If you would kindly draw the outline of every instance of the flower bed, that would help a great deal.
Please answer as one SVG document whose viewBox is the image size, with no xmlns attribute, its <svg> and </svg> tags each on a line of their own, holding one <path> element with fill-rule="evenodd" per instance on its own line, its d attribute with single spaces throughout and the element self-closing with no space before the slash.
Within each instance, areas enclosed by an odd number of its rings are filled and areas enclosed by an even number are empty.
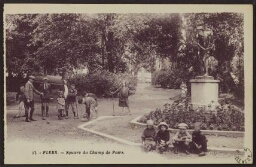
<svg viewBox="0 0 256 167">
<path fill-rule="evenodd" d="M 188 125 L 188 129 L 194 129 L 194 122 L 201 122 L 202 126 L 201 125 L 202 130 L 207 130 L 230 131 L 244 131 L 244 113 L 240 111 L 238 107 L 231 105 L 226 104 L 217 109 L 217 113 L 216 116 L 213 112 L 209 112 L 203 108 L 193 109 L 190 107 L 186 107 L 186 101 L 177 101 L 171 104 L 165 104 L 163 109 L 157 109 L 146 114 L 140 117 L 138 121 L 140 123 L 146 123 L 149 118 L 153 120 L 155 125 L 157 125 L 161 122 L 166 122 L 169 126 L 169 128 L 173 129 L 177 129 L 177 125 L 182 122 L 186 123 Z"/>
</svg>

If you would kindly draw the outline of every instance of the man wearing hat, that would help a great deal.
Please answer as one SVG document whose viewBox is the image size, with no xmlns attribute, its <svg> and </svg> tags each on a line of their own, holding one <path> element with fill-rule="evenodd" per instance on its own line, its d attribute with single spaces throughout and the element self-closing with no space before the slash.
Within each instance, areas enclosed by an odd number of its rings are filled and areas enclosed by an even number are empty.
<svg viewBox="0 0 256 167">
<path fill-rule="evenodd" d="M 179 150 L 183 151 L 187 154 L 189 154 L 189 145 L 191 141 L 192 137 L 191 136 L 186 130 L 188 126 L 184 123 L 179 123 L 181 124 L 178 124 L 179 131 L 176 133 L 172 140 L 173 140 L 174 152 L 176 154 L 177 154 Z"/>
<path fill-rule="evenodd" d="M 48 117 L 49 105 L 50 100 L 51 86 L 48 82 L 49 79 L 46 77 L 43 78 L 43 82 L 40 86 L 40 90 L 43 92 L 43 96 L 41 96 L 41 102 L 42 106 L 41 104 L 42 117 L 44 117 L 41 119 L 45 120 L 45 117 Z"/>
<path fill-rule="evenodd" d="M 34 93 L 39 94 L 37 95 L 42 95 L 44 94 L 35 89 L 34 85 L 33 84 L 33 83 L 35 79 L 35 77 L 31 75 L 30 77 L 29 75 L 29 79 L 25 85 L 25 91 L 24 89 L 25 99 L 24 103 L 25 105 L 25 114 L 26 118 L 25 122 L 35 121 L 37 120 L 33 119 L 34 107 Z M 29 117 L 28 113 L 30 107 L 30 115 Z"/>
</svg>

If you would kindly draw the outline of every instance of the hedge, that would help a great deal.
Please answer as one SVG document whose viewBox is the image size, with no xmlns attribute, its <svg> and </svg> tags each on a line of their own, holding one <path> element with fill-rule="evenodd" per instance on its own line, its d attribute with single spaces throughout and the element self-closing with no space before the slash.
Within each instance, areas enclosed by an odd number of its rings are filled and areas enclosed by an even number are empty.
<svg viewBox="0 0 256 167">
<path fill-rule="evenodd" d="M 80 96 L 82 92 L 88 92 L 96 94 L 97 96 L 110 97 L 112 92 L 118 89 L 121 85 L 123 80 L 124 80 L 128 83 L 128 87 L 132 90 L 136 90 L 137 82 L 137 78 L 130 75 L 131 74 L 123 73 L 119 73 L 117 74 L 109 72 L 110 71 L 102 70 L 104 71 L 100 71 L 93 73 L 85 75 L 85 74 L 76 75 L 76 76 L 68 80 L 69 83 L 73 83 L 75 84 L 79 94 Z"/>
</svg>

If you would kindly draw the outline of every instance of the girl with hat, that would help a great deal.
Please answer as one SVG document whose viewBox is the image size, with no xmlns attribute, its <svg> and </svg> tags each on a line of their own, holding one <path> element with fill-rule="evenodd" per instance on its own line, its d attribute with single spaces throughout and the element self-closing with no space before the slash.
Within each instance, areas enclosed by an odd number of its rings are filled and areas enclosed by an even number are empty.
<svg viewBox="0 0 256 167">
<path fill-rule="evenodd" d="M 116 92 L 111 92 L 112 96 L 113 95 L 117 93 L 118 93 L 119 101 L 119 107 L 122 107 L 122 114 L 120 115 L 125 115 L 124 110 L 125 106 L 128 110 L 130 116 L 131 114 L 131 113 L 129 105 L 129 99 L 128 99 L 129 97 L 132 93 L 133 92 L 129 89 L 128 84 L 125 80 L 123 81 L 122 82 L 122 86 L 115 91 Z"/>
<path fill-rule="evenodd" d="M 169 144 L 170 137 L 168 129 L 168 125 L 164 122 L 161 122 L 158 126 L 159 131 L 158 131 L 157 135 L 156 139 L 157 137 L 157 144 L 159 152 L 162 153 L 167 150 L 168 147 L 170 143 Z"/>
<path fill-rule="evenodd" d="M 187 154 L 189 154 L 189 145 L 191 141 L 192 137 L 191 136 L 186 130 L 188 126 L 184 123 L 180 123 L 179 125 L 178 123 L 179 130 L 172 139 L 173 140 L 174 152 L 176 154 L 177 154 L 179 150 L 183 151 Z"/>
<path fill-rule="evenodd" d="M 147 152 L 152 151 L 150 150 L 155 150 L 156 148 L 156 132 L 153 126 L 153 122 L 152 120 L 148 120 L 147 123 L 147 128 L 144 130 L 141 138 L 142 138 L 143 149 Z"/>
</svg>

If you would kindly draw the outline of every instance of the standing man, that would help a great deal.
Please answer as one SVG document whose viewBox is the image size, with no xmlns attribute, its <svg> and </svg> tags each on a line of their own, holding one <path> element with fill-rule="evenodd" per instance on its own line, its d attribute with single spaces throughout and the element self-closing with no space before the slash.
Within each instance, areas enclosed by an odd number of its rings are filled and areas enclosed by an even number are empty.
<svg viewBox="0 0 256 167">
<path fill-rule="evenodd" d="M 42 107 L 41 105 L 42 115 L 42 119 L 45 120 L 47 116 L 48 117 L 50 116 L 48 115 L 49 107 L 50 98 L 51 88 L 50 90 L 51 86 L 48 82 L 49 79 L 46 77 L 44 77 L 43 80 L 43 84 L 40 85 L 40 89 L 43 93 L 43 96 L 41 96 L 41 101 Z"/>
<path fill-rule="evenodd" d="M 34 106 L 34 93 L 39 94 L 37 95 L 42 95 L 44 94 L 35 89 L 34 85 L 33 84 L 33 83 L 35 79 L 35 77 L 31 75 L 30 77 L 29 75 L 29 79 L 28 81 L 25 85 L 25 92 L 24 90 L 25 98 L 25 114 L 26 118 L 25 122 L 35 121 L 37 120 L 33 119 L 33 115 L 35 107 Z M 30 107 L 30 117 L 28 117 L 28 113 Z"/>
<path fill-rule="evenodd" d="M 64 94 L 63 92 L 65 101 L 65 106 L 66 118 L 68 118 L 68 113 L 69 105 L 69 101 L 67 97 L 68 97 L 68 92 L 69 92 L 67 84 L 67 80 L 64 79 L 63 82 L 63 90 Z M 63 117 L 65 115 L 63 112 Z"/>
</svg>

